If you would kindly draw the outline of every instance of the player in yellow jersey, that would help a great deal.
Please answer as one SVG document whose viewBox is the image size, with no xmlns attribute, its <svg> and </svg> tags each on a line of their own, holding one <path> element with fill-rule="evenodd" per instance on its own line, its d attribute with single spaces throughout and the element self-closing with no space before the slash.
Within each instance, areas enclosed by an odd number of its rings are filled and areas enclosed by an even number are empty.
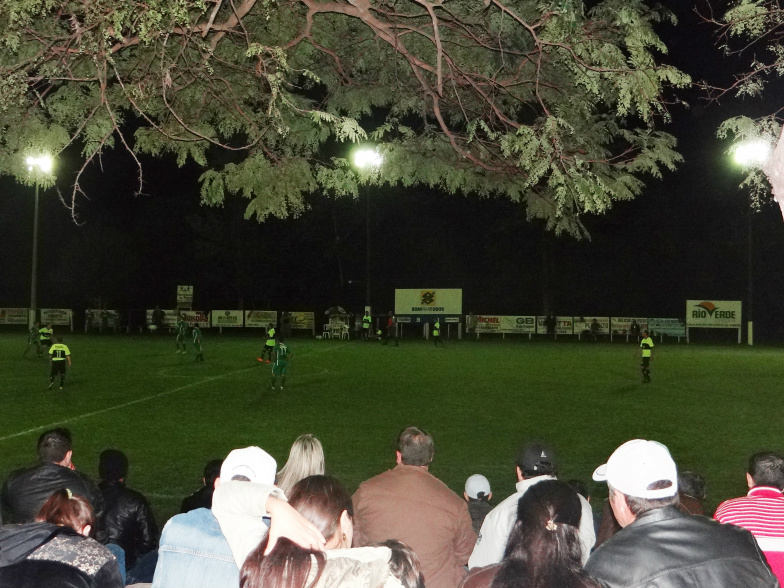
<svg viewBox="0 0 784 588">
<path fill-rule="evenodd" d="M 654 343 L 647 330 L 643 330 L 643 337 L 640 344 L 641 352 L 641 367 L 643 378 L 643 383 L 648 383 L 651 381 L 650 374 L 650 364 L 652 353 L 652 348 L 654 347 Z"/>
<path fill-rule="evenodd" d="M 69 368 L 71 364 L 70 350 L 63 342 L 62 337 L 58 337 L 56 343 L 49 348 L 50 363 L 51 367 L 50 374 L 50 383 L 48 387 L 50 390 L 54 385 L 55 375 L 60 374 L 60 390 L 62 390 L 64 385 L 66 370 L 66 361 Z"/>
</svg>

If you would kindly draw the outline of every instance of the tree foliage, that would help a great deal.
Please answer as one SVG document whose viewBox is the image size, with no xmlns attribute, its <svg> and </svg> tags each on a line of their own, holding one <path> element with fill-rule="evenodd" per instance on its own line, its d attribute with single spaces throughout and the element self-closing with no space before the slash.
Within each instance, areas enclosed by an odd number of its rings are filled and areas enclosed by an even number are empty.
<svg viewBox="0 0 784 588">
<path fill-rule="evenodd" d="M 483 197 L 504 196 L 524 204 L 529 218 L 545 219 L 550 229 L 582 235 L 581 214 L 605 212 L 613 202 L 639 196 L 644 174 L 656 176 L 679 161 L 673 137 L 656 128 L 667 117 L 669 89 L 689 83 L 687 75 L 659 61 L 666 50 L 653 27 L 673 16 L 640 0 L 604 0 L 587 4 L 577 0 L 186 0 L 2 0 L 0 10 L 0 100 L 0 172 L 32 182 L 23 160 L 27 153 L 78 146 L 84 163 L 73 181 L 73 200 L 81 193 L 80 175 L 108 149 L 126 149 L 130 156 L 172 154 L 180 165 L 191 159 L 203 167 L 201 199 L 216 206 L 230 193 L 251 199 L 245 216 L 286 216 L 303 210 L 305 195 L 327 189 L 354 196 L 361 180 L 420 185 Z M 353 173 L 345 158 L 326 158 L 328 144 L 367 141 L 377 142 L 384 155 L 383 169 L 369 178 Z M 139 190 L 148 181 L 139 163 Z"/>
</svg>

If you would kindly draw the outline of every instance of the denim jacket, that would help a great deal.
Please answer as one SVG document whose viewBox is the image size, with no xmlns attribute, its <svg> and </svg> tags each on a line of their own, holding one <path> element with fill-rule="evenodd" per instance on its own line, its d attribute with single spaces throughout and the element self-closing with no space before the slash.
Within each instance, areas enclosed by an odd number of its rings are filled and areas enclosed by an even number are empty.
<svg viewBox="0 0 784 588">
<path fill-rule="evenodd" d="M 158 560 L 152 585 L 153 588 L 239 588 L 239 570 L 234 560 L 231 549 L 221 530 L 217 520 L 210 509 L 200 508 L 189 512 L 174 516 L 165 525 L 160 539 Z"/>
</svg>

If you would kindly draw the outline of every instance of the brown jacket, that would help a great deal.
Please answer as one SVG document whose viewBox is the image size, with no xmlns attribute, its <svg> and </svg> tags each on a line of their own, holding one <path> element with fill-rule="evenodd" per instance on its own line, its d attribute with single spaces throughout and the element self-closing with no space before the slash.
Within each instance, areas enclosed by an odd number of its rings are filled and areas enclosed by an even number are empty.
<svg viewBox="0 0 784 588">
<path fill-rule="evenodd" d="M 446 485 L 428 472 L 426 468 L 401 464 L 361 484 L 353 497 L 354 517 L 354 546 L 362 546 L 390 539 L 397 539 L 410 546 L 420 559 L 425 585 L 429 588 L 457 588 L 465 574 L 464 567 L 473 549 L 476 539 L 466 502 L 449 489 Z"/>
</svg>

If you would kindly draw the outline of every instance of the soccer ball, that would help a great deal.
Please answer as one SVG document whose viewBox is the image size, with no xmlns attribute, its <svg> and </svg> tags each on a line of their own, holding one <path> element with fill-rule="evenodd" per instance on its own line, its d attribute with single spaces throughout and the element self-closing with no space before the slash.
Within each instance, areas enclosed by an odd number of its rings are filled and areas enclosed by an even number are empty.
<svg viewBox="0 0 784 588">
<path fill-rule="evenodd" d="M 158 329 L 157 325 L 152 324 L 148 326 L 149 330 L 153 332 L 157 330 Z"/>
<path fill-rule="evenodd" d="M 322 336 L 321 335 L 317 335 L 315 338 L 318 340 L 321 340 L 322 338 Z"/>
</svg>

